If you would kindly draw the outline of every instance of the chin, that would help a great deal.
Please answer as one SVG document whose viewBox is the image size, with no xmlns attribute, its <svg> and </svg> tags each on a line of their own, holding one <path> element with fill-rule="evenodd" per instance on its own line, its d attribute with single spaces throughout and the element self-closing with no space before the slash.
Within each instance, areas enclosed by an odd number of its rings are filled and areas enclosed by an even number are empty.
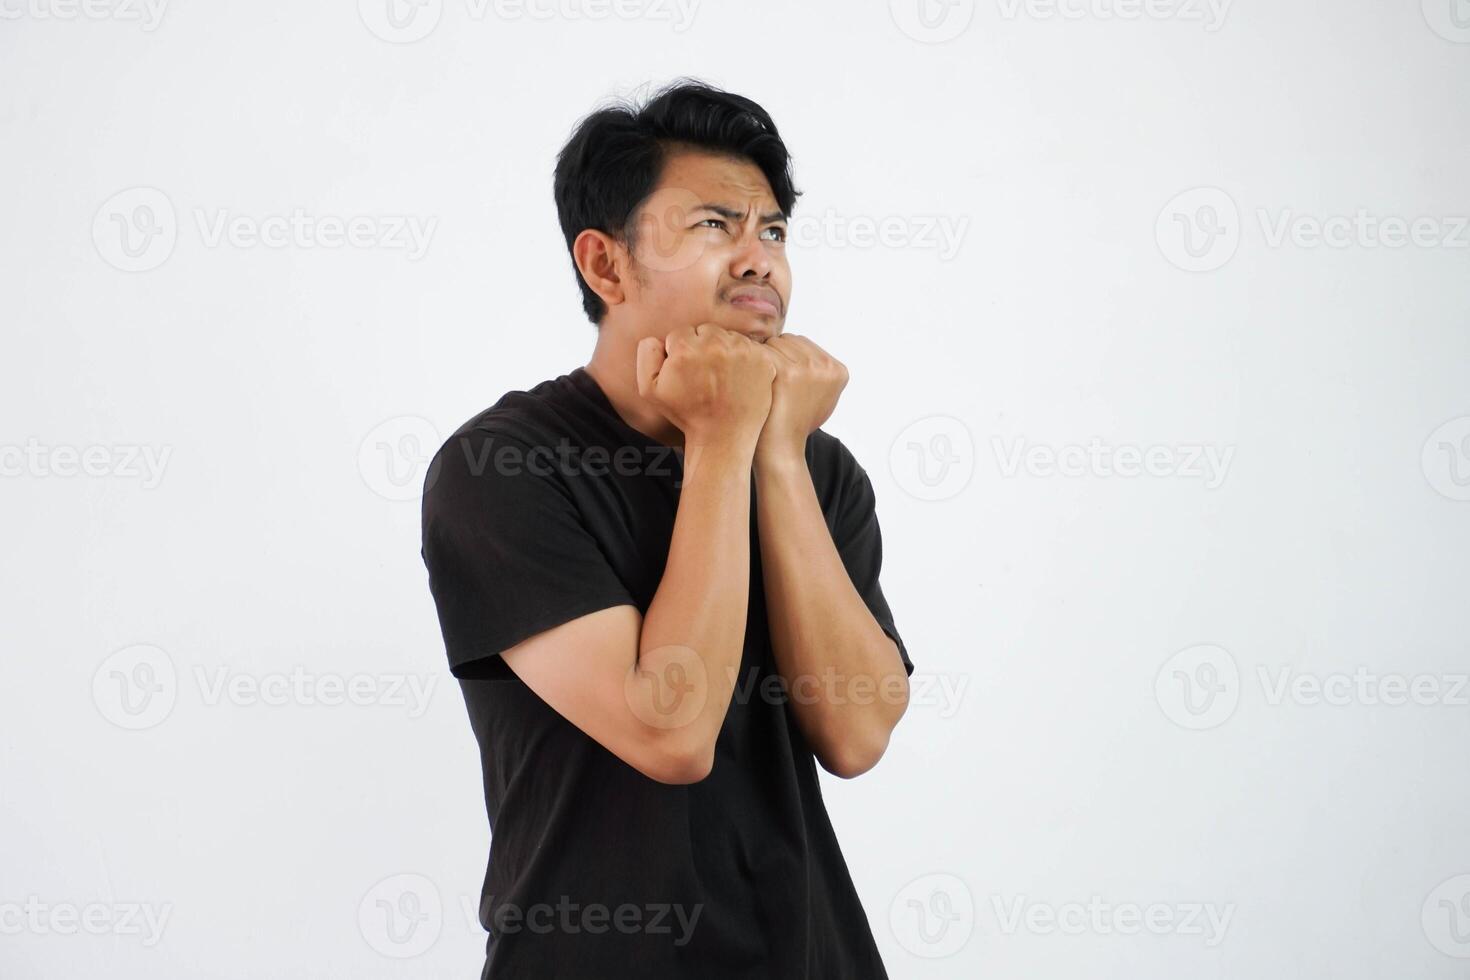
<svg viewBox="0 0 1470 980">
<path fill-rule="evenodd" d="M 780 324 L 770 322 L 775 319 L 758 316 L 741 316 L 737 322 L 731 324 L 729 328 L 745 335 L 759 342 L 763 342 L 780 334 Z"/>
</svg>

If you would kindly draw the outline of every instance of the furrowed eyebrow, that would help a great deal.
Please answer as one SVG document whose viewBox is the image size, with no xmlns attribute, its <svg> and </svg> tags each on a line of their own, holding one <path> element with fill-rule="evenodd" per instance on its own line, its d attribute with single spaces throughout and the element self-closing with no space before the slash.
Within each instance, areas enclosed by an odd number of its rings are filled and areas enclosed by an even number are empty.
<svg viewBox="0 0 1470 980">
<path fill-rule="evenodd" d="M 745 212 L 734 209 L 724 205 L 709 203 L 703 203 L 697 206 L 696 210 L 706 210 L 733 221 L 738 221 L 744 218 Z M 761 224 L 769 224 L 786 221 L 786 216 L 781 210 L 761 215 Z"/>
</svg>

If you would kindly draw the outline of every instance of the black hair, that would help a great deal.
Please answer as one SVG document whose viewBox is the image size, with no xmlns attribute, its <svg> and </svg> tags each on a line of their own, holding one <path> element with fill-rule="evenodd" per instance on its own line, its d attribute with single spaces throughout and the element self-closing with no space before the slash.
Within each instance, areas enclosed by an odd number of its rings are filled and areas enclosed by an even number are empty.
<svg viewBox="0 0 1470 980">
<path fill-rule="evenodd" d="M 569 253 L 577 236 L 585 229 L 597 229 L 632 246 L 631 220 L 637 207 L 654 191 L 669 151 L 681 144 L 716 153 L 748 159 L 764 173 L 783 215 L 791 215 L 799 192 L 793 184 L 790 155 L 769 114 L 756 102 L 691 78 L 679 78 L 644 99 L 619 100 L 603 106 L 582 119 L 557 157 L 553 187 L 559 220 Z M 599 325 L 607 307 L 582 276 L 572 260 L 582 294 L 583 310 L 593 323 Z"/>
</svg>

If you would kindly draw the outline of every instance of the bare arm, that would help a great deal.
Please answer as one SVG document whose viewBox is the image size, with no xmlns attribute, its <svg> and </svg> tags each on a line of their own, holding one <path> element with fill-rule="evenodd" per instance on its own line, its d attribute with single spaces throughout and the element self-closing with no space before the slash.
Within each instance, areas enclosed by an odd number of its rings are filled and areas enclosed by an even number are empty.
<svg viewBox="0 0 1470 980">
<path fill-rule="evenodd" d="M 788 687 L 792 712 L 823 768 L 845 779 L 870 770 L 884 754 L 892 731 L 908 707 L 908 676 L 894 641 L 883 631 L 852 583 L 827 526 L 803 454 L 765 456 L 755 466 L 759 534 L 766 603 L 776 664 Z"/>
<path fill-rule="evenodd" d="M 775 660 L 788 688 L 793 714 L 822 766 L 835 775 L 849 779 L 874 767 L 885 751 L 892 731 L 908 706 L 908 674 L 895 642 L 883 631 L 852 582 L 825 521 L 805 459 L 808 436 L 830 416 L 849 377 L 845 366 L 804 336 L 783 334 L 762 347 L 778 369 L 770 412 L 758 441 L 754 465 L 763 578 Z"/>
<path fill-rule="evenodd" d="M 713 764 L 715 744 L 730 703 L 744 643 L 750 575 L 750 486 L 754 448 L 769 405 L 774 369 L 748 338 L 722 330 L 694 328 L 669 335 L 665 346 L 647 341 L 639 349 L 639 393 L 660 406 L 685 434 L 684 475 L 665 572 L 644 618 L 634 606 L 622 605 L 583 616 L 525 640 L 502 654 L 508 666 L 540 697 L 589 736 L 648 777 L 667 783 L 690 783 L 706 777 Z"/>
</svg>

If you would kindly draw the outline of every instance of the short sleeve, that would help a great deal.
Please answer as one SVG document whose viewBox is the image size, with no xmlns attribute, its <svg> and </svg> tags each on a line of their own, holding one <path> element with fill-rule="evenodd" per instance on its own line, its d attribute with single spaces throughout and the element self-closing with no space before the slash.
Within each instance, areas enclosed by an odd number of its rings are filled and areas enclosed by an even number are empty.
<svg viewBox="0 0 1470 980">
<path fill-rule="evenodd" d="M 854 585 L 883 631 L 896 643 L 907 674 L 912 675 L 914 668 L 903 640 L 897 631 L 892 613 L 879 581 L 882 564 L 882 538 L 876 511 L 876 497 L 870 478 L 845 446 L 835 439 L 837 452 L 837 479 L 841 488 L 837 500 L 837 511 L 833 525 L 834 543 Z"/>
<path fill-rule="evenodd" d="M 553 456 L 533 453 L 531 443 L 503 433 L 476 428 L 454 434 L 435 455 L 428 469 L 422 501 L 421 549 L 452 674 L 457 677 L 512 677 L 498 655 L 522 640 L 583 615 L 615 605 L 636 604 L 606 558 L 567 489 L 555 474 Z"/>
</svg>

